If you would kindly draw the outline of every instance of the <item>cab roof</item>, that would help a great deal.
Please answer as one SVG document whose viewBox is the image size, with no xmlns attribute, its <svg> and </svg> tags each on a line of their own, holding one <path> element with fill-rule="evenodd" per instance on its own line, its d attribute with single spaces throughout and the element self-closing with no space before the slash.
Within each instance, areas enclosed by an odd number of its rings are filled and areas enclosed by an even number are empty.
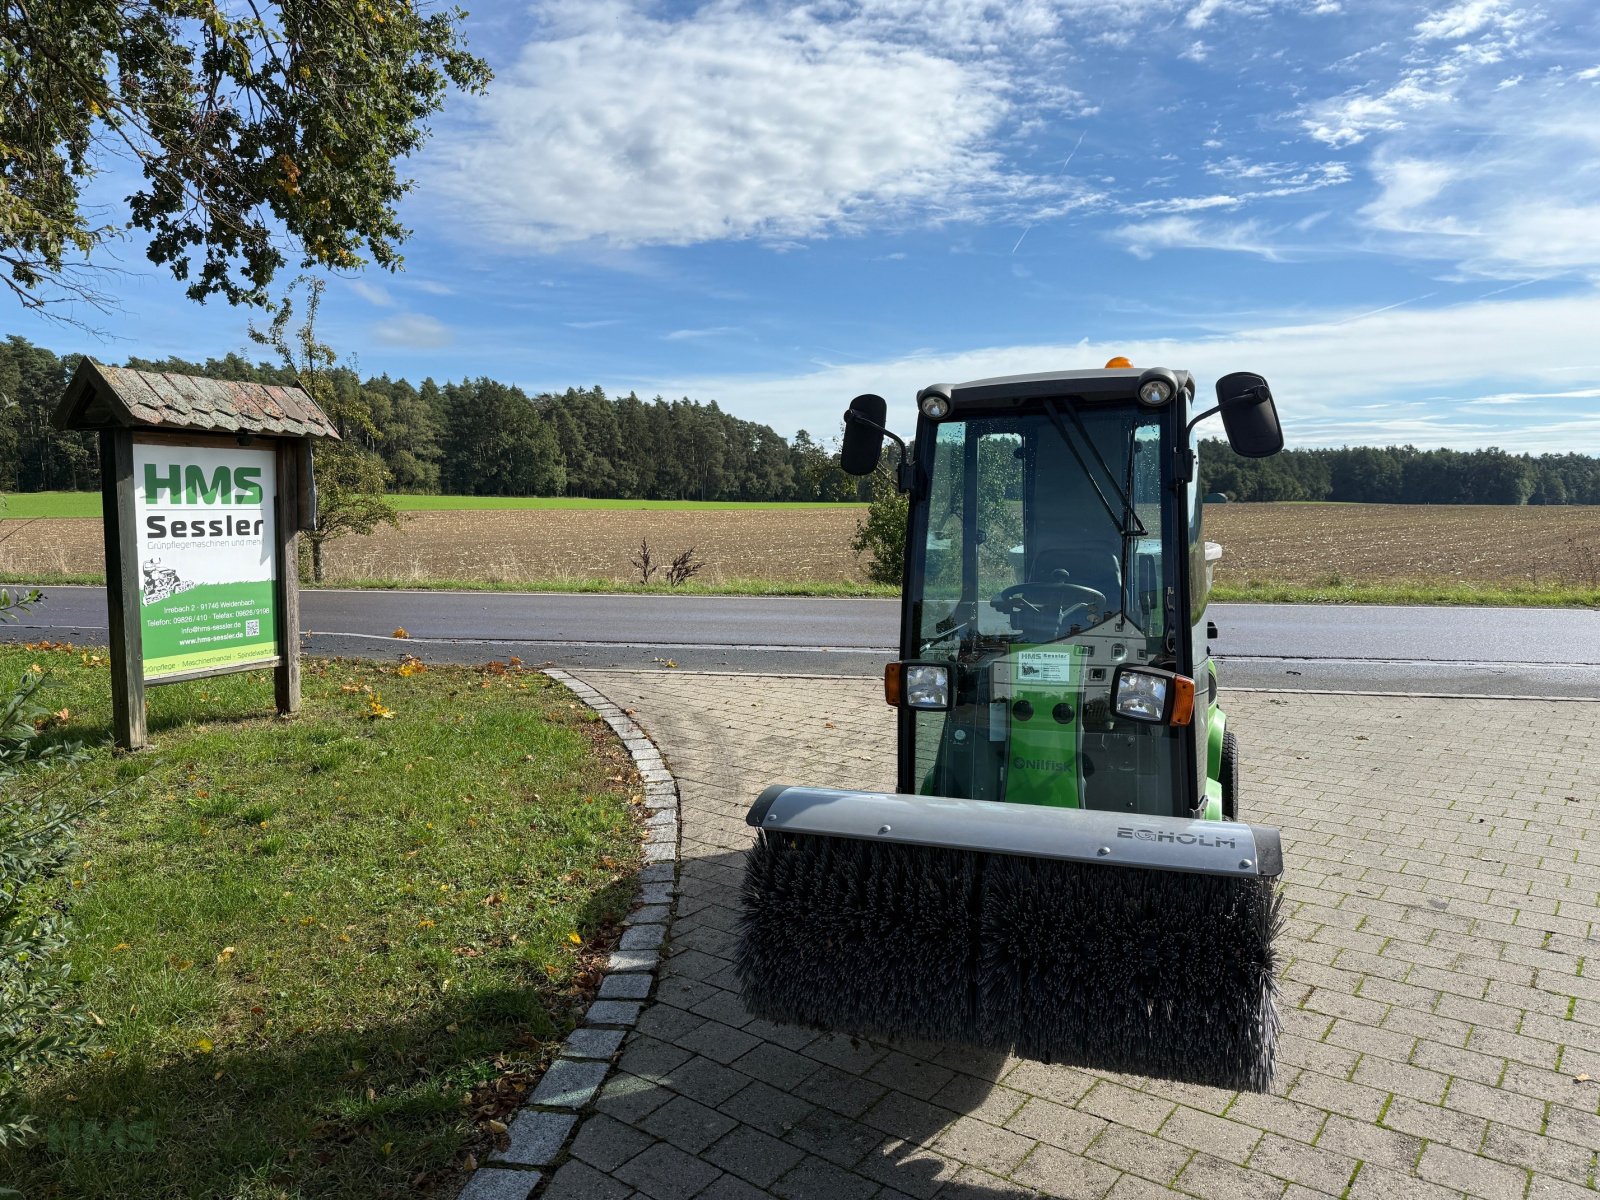
<svg viewBox="0 0 1600 1200">
<path fill-rule="evenodd" d="M 1140 368 L 1110 368 L 1024 374 L 986 378 L 947 386 L 953 405 L 1027 399 L 1050 396 L 1074 396 L 1089 400 L 1134 399 L 1138 382 L 1145 370 Z M 1180 386 L 1192 395 L 1195 384 L 1187 371 L 1174 371 Z"/>
</svg>

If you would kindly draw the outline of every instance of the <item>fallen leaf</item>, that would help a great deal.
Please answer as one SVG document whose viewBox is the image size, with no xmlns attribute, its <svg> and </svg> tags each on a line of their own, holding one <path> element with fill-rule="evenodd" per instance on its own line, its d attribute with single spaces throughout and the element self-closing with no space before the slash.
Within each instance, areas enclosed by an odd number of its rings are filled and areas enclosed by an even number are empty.
<svg viewBox="0 0 1600 1200">
<path fill-rule="evenodd" d="M 406 629 L 402 627 L 396 627 L 393 632 L 392 637 L 398 639 L 406 639 L 410 636 Z"/>
<path fill-rule="evenodd" d="M 200 1038 L 194 1044 L 195 1048 L 204 1054 L 211 1054 L 214 1048 L 213 1042 L 209 1039 L 205 1038 Z"/>
<path fill-rule="evenodd" d="M 484 1123 L 491 1131 L 498 1134 L 507 1132 L 508 1126 L 504 1123 L 495 1119 L 490 1119 Z"/>
<path fill-rule="evenodd" d="M 567 936 L 567 940 L 574 945 L 583 945 L 583 938 L 576 932 L 570 932 Z"/>
</svg>

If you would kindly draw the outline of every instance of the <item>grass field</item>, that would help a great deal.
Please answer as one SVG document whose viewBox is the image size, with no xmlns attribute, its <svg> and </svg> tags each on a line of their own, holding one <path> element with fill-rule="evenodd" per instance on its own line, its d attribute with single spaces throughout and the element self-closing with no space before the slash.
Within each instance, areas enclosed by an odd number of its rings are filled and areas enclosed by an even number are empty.
<svg viewBox="0 0 1600 1200">
<path fill-rule="evenodd" d="M 629 561 L 646 540 L 660 563 L 691 546 L 707 566 L 692 582 L 692 591 L 742 594 L 881 595 L 849 546 L 862 511 L 858 506 L 680 507 L 422 511 L 407 514 L 399 528 L 337 542 L 328 549 L 328 583 L 341 586 L 412 587 L 474 587 L 577 591 L 637 589 L 641 580 Z M 1206 535 L 1226 548 L 1217 572 L 1218 598 L 1312 602 L 1600 605 L 1600 507 L 1410 506 L 1337 504 L 1230 504 L 1207 508 Z M 0 580 L 41 583 L 97 580 L 101 569 L 100 525 L 92 520 L 0 520 Z"/>
<path fill-rule="evenodd" d="M 392 494 L 389 498 L 401 512 L 507 510 L 514 511 L 626 510 L 639 511 L 733 511 L 861 509 L 860 504 L 836 503 L 757 503 L 677 500 L 622 500 L 563 497 L 486 497 Z M 87 518 L 101 516 L 101 500 L 98 492 L 43 492 L 6 495 L 0 509 L 0 519 Z"/>
<path fill-rule="evenodd" d="M 469 1154 L 486 1157 L 497 1137 L 487 1122 L 508 1115 L 582 1010 L 634 890 L 640 825 L 628 758 L 594 715 L 538 673 L 306 661 L 304 712 L 288 721 L 271 716 L 271 677 L 257 672 L 151 690 L 152 750 L 120 756 L 108 752 L 109 680 L 103 657 L 79 649 L 0 647 L 0 678 L 45 668 L 53 738 L 78 738 L 95 748 L 80 773 L 56 784 L 106 798 L 83 831 L 81 854 L 44 901 L 68 904 L 76 927 L 73 973 L 96 1026 L 90 1056 L 24 1083 L 43 1138 L 29 1150 L 0 1153 L 0 1181 L 31 1197 L 391 1197 L 453 1194 Z"/>
</svg>

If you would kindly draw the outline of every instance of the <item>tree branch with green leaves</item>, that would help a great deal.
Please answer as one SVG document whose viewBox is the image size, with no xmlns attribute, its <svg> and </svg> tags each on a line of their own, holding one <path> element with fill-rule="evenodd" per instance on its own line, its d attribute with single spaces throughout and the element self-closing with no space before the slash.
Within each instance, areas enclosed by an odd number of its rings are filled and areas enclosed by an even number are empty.
<svg viewBox="0 0 1600 1200">
<path fill-rule="evenodd" d="M 450 88 L 481 93 L 492 76 L 484 62 L 467 52 L 461 35 L 462 9 L 426 13 L 408 0 L 250 0 L 241 6 L 212 0 L 0 0 L 0 277 L 24 306 L 37 309 L 62 299 L 109 303 L 91 282 L 108 241 L 137 230 L 153 263 L 168 267 L 196 301 L 219 294 L 232 303 L 265 304 L 275 275 L 296 254 L 301 266 L 351 270 L 370 262 L 396 270 L 408 231 L 398 220 L 397 203 L 413 184 L 397 173 L 396 162 L 419 149 Z M 82 186 L 120 160 L 136 166 L 142 179 L 129 196 L 126 228 L 85 208 Z"/>
</svg>

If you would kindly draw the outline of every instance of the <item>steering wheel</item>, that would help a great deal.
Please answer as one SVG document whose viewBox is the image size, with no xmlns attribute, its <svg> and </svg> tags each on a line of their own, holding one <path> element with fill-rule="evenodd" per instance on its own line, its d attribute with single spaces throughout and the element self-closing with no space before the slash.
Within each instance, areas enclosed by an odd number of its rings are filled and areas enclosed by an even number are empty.
<svg viewBox="0 0 1600 1200">
<path fill-rule="evenodd" d="M 1107 606 L 1107 597 L 1101 592 L 1088 586 L 1062 581 L 1035 581 L 1011 585 L 990 601 L 992 607 L 1003 613 L 1015 613 L 1026 607 L 1037 611 L 1049 609 L 1062 610 L 1090 607 L 1103 613 Z"/>
</svg>

